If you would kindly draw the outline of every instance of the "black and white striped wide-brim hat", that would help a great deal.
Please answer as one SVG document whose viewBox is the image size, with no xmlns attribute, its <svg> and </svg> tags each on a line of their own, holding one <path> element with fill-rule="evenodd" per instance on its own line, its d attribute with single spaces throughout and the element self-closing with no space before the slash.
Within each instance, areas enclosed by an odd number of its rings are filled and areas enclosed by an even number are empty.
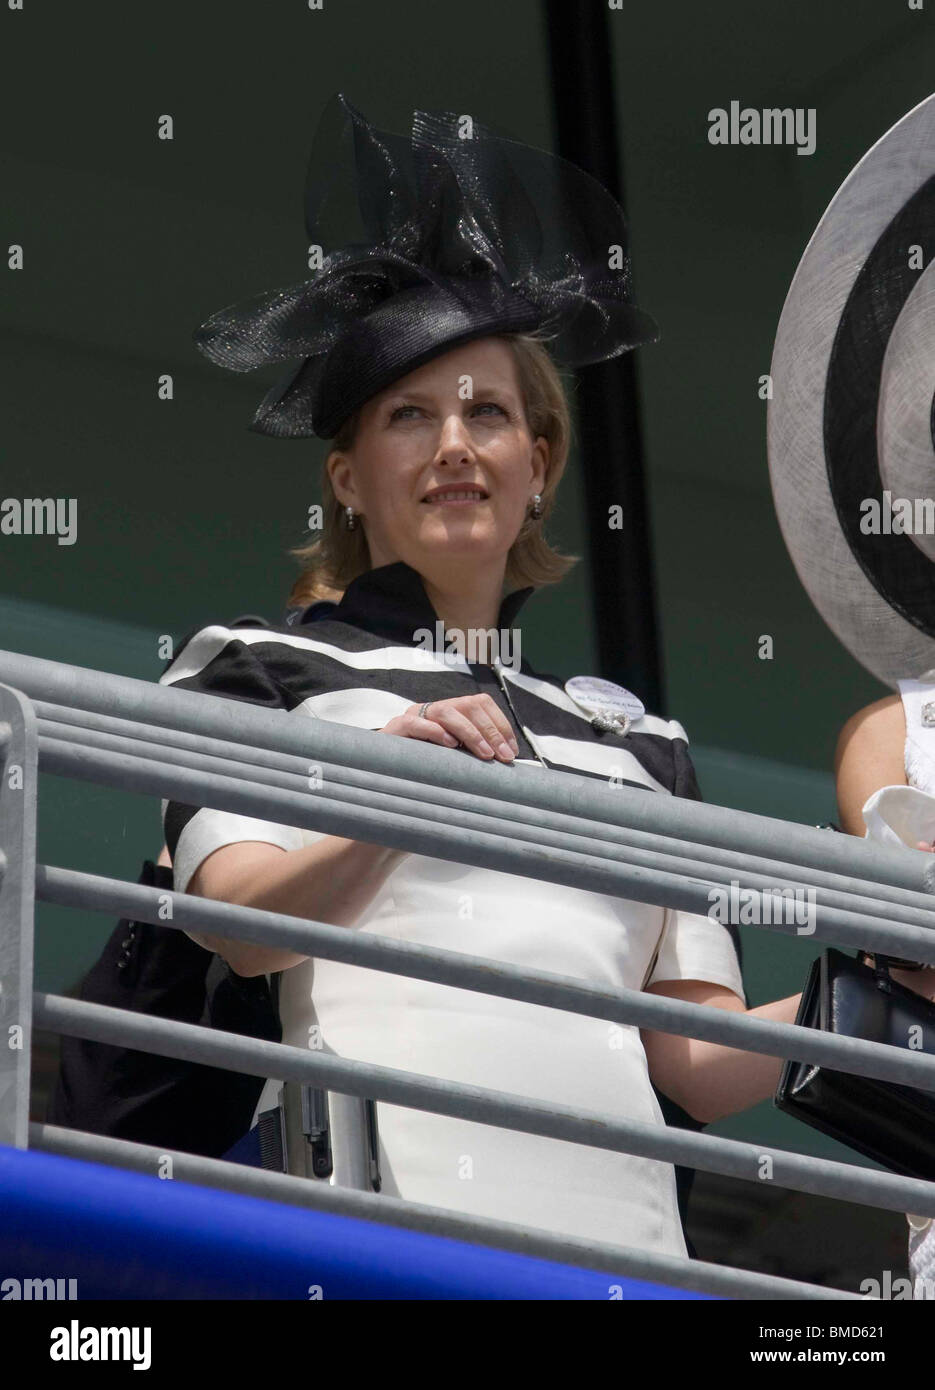
<svg viewBox="0 0 935 1390">
<path fill-rule="evenodd" d="M 935 222 L 935 94 L 913 109 L 873 146 L 847 178 L 823 216 L 799 264 L 780 318 L 771 366 L 772 396 L 768 410 L 768 451 L 774 499 L 783 536 L 802 583 L 824 620 L 856 659 L 889 686 L 935 666 Z"/>
</svg>

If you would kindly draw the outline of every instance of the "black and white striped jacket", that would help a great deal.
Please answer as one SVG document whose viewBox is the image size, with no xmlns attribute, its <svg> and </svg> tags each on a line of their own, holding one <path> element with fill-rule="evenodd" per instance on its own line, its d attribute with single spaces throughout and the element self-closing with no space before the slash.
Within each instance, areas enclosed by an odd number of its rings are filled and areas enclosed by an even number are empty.
<svg viewBox="0 0 935 1390">
<path fill-rule="evenodd" d="M 438 620 L 418 572 L 402 561 L 370 570 L 353 581 L 332 611 L 314 621 L 272 627 L 211 625 L 198 630 L 184 642 L 159 682 L 376 731 L 411 705 L 475 693 L 488 693 L 510 721 L 519 746 L 518 760 L 678 796 L 701 799 L 683 728 L 678 722 L 645 713 L 625 734 L 597 732 L 589 715 L 570 698 L 560 677 L 535 673 L 524 656 L 518 667 L 476 664 L 441 653 L 425 653 L 416 634 L 435 629 Z M 183 827 L 199 809 L 170 801 L 165 808 L 165 833 L 172 857 Z M 515 627 L 517 614 L 534 589 L 529 587 L 505 596 L 497 622 L 501 632 Z"/>
</svg>

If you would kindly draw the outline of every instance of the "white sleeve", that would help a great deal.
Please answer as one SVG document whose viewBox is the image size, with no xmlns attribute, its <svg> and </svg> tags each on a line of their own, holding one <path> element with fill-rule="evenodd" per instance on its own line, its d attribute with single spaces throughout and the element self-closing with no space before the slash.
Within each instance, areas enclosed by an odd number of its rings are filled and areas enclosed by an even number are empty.
<svg viewBox="0 0 935 1390">
<path fill-rule="evenodd" d="M 257 841 L 277 845 L 286 850 L 298 849 L 309 843 L 313 833 L 271 822 L 209 808 L 201 808 L 187 822 L 180 833 L 173 860 L 174 888 L 175 892 L 186 892 L 191 879 L 203 861 L 216 850 L 227 845 L 248 841 Z"/>
<path fill-rule="evenodd" d="M 699 980 L 725 986 L 733 991 L 746 1004 L 742 975 L 731 935 L 725 926 L 703 915 L 670 908 L 666 912 L 658 958 L 647 984 L 673 980 Z"/>
</svg>

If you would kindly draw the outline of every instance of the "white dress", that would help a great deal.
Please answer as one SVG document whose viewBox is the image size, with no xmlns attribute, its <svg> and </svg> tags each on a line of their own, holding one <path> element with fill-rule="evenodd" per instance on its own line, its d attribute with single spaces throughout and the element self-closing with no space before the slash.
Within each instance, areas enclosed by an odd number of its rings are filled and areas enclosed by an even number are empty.
<svg viewBox="0 0 935 1390">
<path fill-rule="evenodd" d="M 657 1125 L 665 1123 L 651 1084 L 639 1029 L 321 959 L 283 971 L 279 991 L 284 1043 L 306 1048 L 317 1025 L 325 1050 L 343 1057 Z M 441 947 L 582 979 L 603 989 L 641 988 L 662 930 L 658 960 L 647 982 L 697 978 L 726 986 L 745 999 L 736 953 L 727 929 L 704 916 L 664 909 L 503 873 L 411 854 L 396 867 L 353 928 L 400 940 Z M 382 1191 L 402 1198 L 560 1233 L 686 1257 L 672 1165 L 380 1103 L 377 1107 Z M 312 844 L 322 835 L 203 808 L 187 825 L 177 848 L 175 887 L 183 892 L 198 865 L 212 850 L 241 840 L 267 840 L 289 850 Z M 276 1104 L 279 1082 L 267 1082 L 256 1113 Z"/>
<path fill-rule="evenodd" d="M 935 701 L 935 685 L 931 679 L 935 672 L 927 672 L 921 680 L 903 680 L 898 683 L 905 716 L 906 732 L 904 764 L 908 786 L 882 787 L 869 798 L 863 809 L 867 837 L 889 844 L 903 844 L 915 849 L 919 840 L 935 841 L 935 723 L 924 723 L 923 707 Z M 935 1223 L 932 1218 L 906 1213 L 909 1226 L 909 1267 L 916 1298 L 926 1297 L 926 1289 L 935 1288 Z M 935 709 L 925 717 L 935 718 Z"/>
</svg>

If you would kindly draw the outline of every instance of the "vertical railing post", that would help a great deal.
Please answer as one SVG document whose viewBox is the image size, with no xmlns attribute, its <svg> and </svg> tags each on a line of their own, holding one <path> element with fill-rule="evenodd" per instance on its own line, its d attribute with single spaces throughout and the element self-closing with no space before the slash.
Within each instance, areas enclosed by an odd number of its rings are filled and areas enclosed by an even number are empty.
<svg viewBox="0 0 935 1390">
<path fill-rule="evenodd" d="M 36 818 L 38 765 L 38 742 L 36 718 L 29 700 L 19 691 L 0 684 L 0 1144 L 22 1148 L 28 1147 L 33 967 Z"/>
</svg>

